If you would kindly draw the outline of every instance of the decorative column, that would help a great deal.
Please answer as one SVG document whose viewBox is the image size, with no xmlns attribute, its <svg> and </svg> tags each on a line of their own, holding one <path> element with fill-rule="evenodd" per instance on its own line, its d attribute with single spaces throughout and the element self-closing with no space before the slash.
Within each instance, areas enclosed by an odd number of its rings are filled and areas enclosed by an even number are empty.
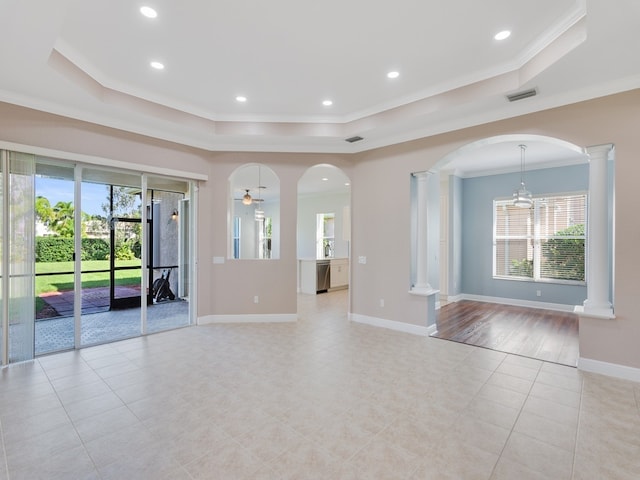
<svg viewBox="0 0 640 480">
<path fill-rule="evenodd" d="M 415 213 L 415 282 L 409 293 L 415 295 L 426 297 L 427 303 L 426 319 L 427 335 L 431 335 L 437 332 L 436 319 L 436 295 L 440 291 L 433 288 L 429 282 L 429 261 L 430 247 L 437 248 L 435 245 L 429 245 L 429 221 L 437 221 L 437 219 L 430 219 L 429 211 L 428 184 L 432 172 L 420 172 L 413 174 L 416 180 Z"/>
<path fill-rule="evenodd" d="M 613 146 L 610 144 L 586 148 L 589 155 L 589 177 L 587 249 L 587 298 L 582 306 L 577 306 L 574 311 L 582 316 L 601 318 L 615 318 L 613 312 L 612 305 L 609 300 L 610 264 L 609 256 L 608 193 L 608 158 Z"/>
<path fill-rule="evenodd" d="M 426 293 L 433 290 L 428 281 L 428 202 L 428 179 L 431 174 L 430 172 L 421 172 L 414 174 L 417 185 L 416 200 L 417 204 L 416 213 L 416 279 L 415 284 L 412 288 L 412 292 L 417 293 Z"/>
</svg>

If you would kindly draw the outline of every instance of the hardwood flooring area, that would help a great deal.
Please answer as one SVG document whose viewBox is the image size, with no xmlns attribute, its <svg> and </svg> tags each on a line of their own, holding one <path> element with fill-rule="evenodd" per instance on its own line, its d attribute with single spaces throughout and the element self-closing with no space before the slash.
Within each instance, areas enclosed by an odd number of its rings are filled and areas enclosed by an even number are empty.
<svg viewBox="0 0 640 480">
<path fill-rule="evenodd" d="M 448 304 L 440 308 L 437 317 L 437 332 L 433 337 L 444 339 L 537 359 L 576 367 L 578 357 L 578 316 L 572 313 L 472 301 L 462 301 Z"/>
</svg>

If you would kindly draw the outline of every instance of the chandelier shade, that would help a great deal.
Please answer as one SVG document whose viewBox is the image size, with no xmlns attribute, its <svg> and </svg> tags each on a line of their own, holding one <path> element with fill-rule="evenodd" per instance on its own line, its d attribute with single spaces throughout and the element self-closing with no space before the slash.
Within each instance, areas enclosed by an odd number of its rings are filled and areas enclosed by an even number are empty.
<svg viewBox="0 0 640 480">
<path fill-rule="evenodd" d="M 520 160 L 520 186 L 514 191 L 513 196 L 513 205 L 517 207 L 524 208 L 530 208 L 533 206 L 533 202 L 532 193 L 528 191 L 525 185 L 524 179 L 525 169 L 525 155 L 526 145 L 519 145 L 521 151 Z"/>
</svg>

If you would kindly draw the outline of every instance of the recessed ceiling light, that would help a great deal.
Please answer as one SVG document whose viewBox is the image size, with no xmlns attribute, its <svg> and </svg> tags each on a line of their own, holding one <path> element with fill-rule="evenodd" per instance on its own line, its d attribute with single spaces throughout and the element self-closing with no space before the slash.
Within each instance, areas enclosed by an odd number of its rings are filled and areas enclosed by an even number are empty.
<svg viewBox="0 0 640 480">
<path fill-rule="evenodd" d="M 157 14 L 156 10 L 148 6 L 142 6 L 140 9 L 141 14 L 148 18 L 156 18 Z"/>
<path fill-rule="evenodd" d="M 511 35 L 511 31 L 507 30 L 504 30 L 499 32 L 494 36 L 495 41 L 496 40 L 503 40 L 507 38 Z"/>
<path fill-rule="evenodd" d="M 156 61 L 151 61 L 153 62 L 150 62 L 151 67 L 158 70 L 161 70 L 165 68 L 164 64 L 160 62 Z"/>
<path fill-rule="evenodd" d="M 325 100 L 321 103 L 325 106 L 330 106 L 334 103 L 330 100 Z"/>
<path fill-rule="evenodd" d="M 399 77 L 399 72 L 395 71 L 391 71 L 387 73 L 387 77 L 391 79 L 395 79 L 395 78 Z"/>
<path fill-rule="evenodd" d="M 350 183 L 349 182 L 345 182 L 344 186 L 345 185 L 346 186 L 350 186 Z"/>
<path fill-rule="evenodd" d="M 240 96 L 236 96 L 236 101 L 240 102 L 242 103 L 247 101 L 247 98 L 244 96 L 238 95 Z"/>
<path fill-rule="evenodd" d="M 328 181 L 328 178 L 326 177 L 322 177 L 322 181 Z"/>
</svg>

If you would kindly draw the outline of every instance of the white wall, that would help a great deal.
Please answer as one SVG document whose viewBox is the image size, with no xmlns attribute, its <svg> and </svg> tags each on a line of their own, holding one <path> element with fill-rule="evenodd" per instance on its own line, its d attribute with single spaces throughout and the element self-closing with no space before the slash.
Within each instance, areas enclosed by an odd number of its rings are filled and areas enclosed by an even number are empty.
<svg viewBox="0 0 640 480">
<path fill-rule="evenodd" d="M 343 258 L 348 257 L 349 253 L 348 248 L 348 242 L 344 237 L 344 221 L 345 207 L 349 207 L 350 203 L 350 194 L 333 194 L 329 193 L 320 195 L 307 195 L 298 197 L 297 230 L 297 258 L 316 258 L 316 215 L 320 213 L 335 213 L 335 241 L 334 258 Z"/>
</svg>

